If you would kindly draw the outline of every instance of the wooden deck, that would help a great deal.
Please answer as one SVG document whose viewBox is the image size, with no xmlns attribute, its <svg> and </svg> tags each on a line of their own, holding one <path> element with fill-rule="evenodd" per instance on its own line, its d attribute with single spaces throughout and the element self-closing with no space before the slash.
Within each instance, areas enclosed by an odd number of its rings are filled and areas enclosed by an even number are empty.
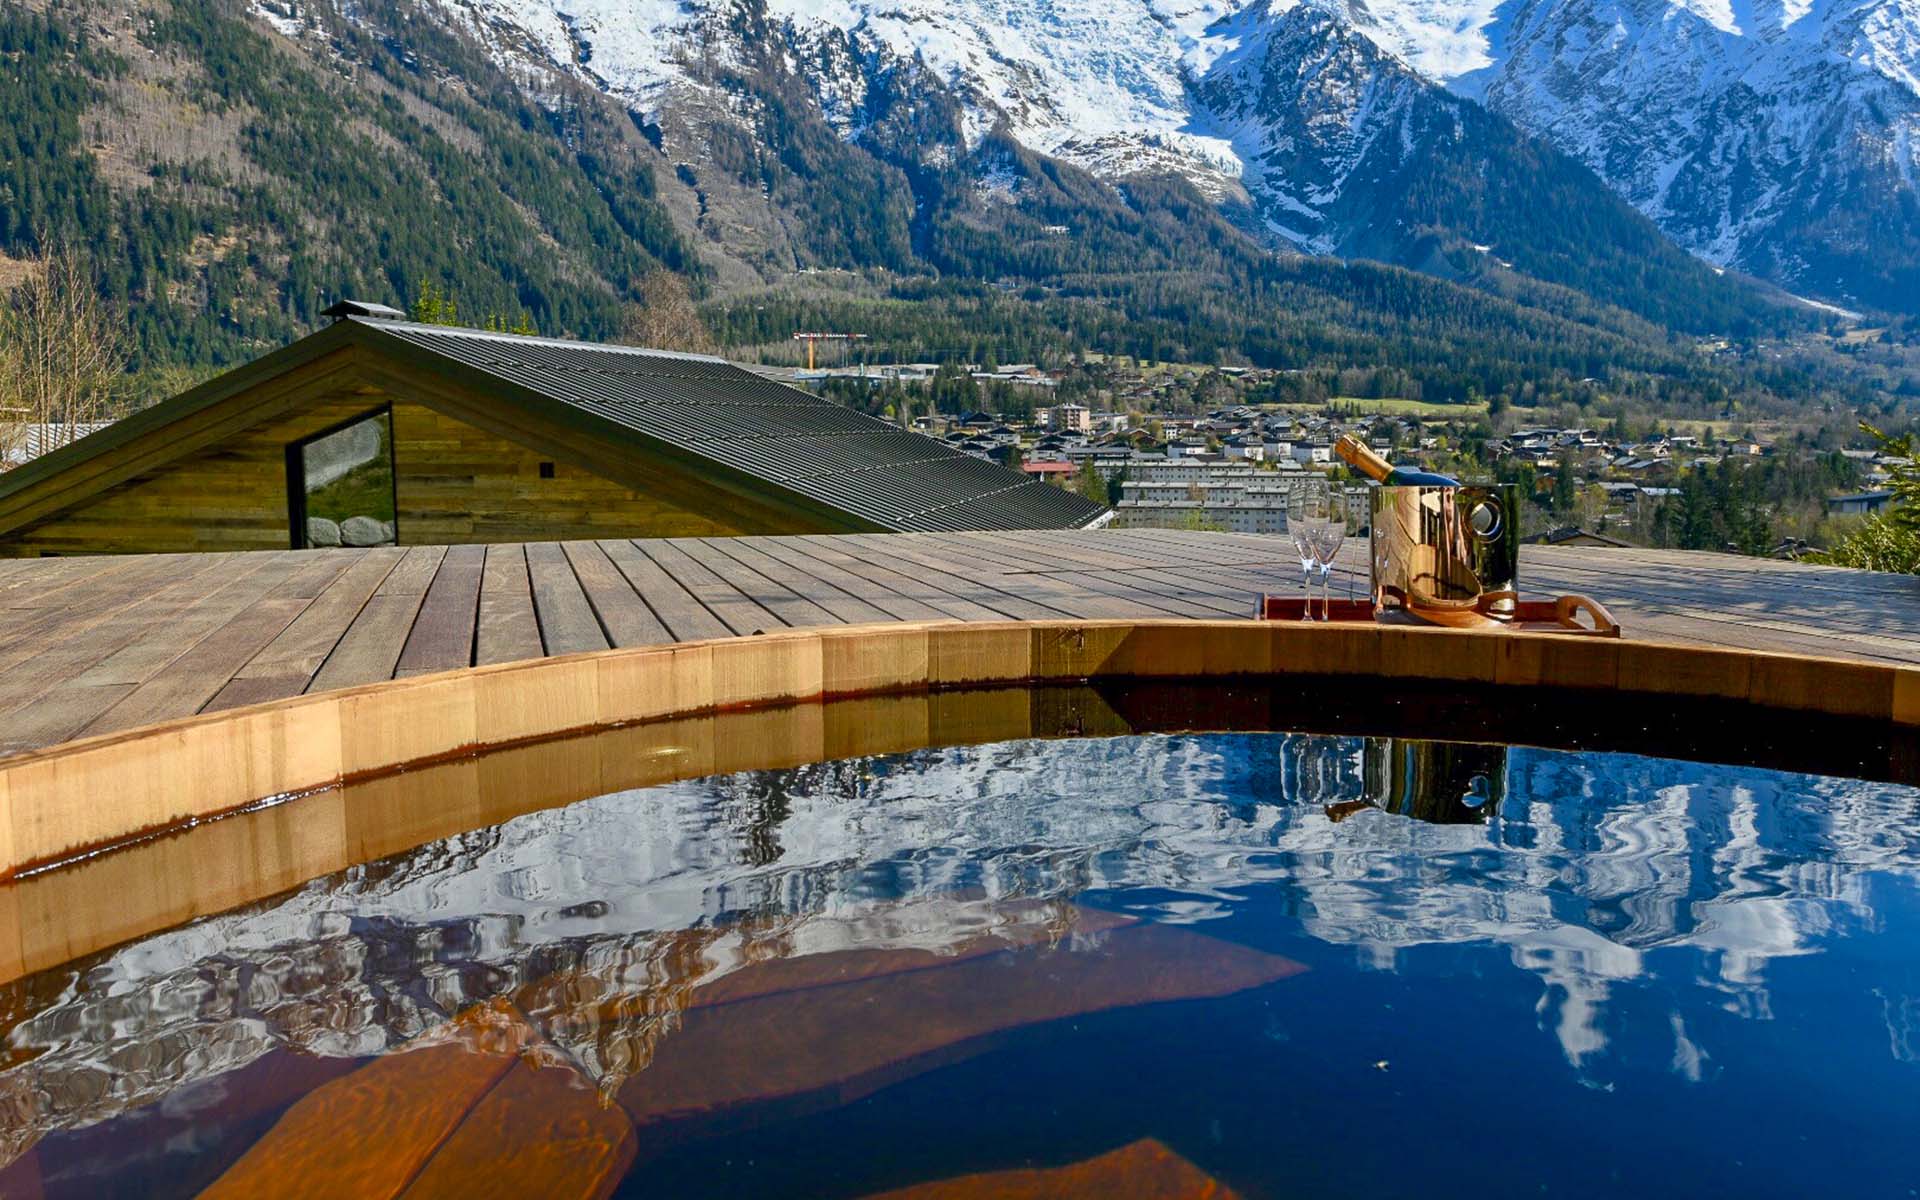
<svg viewBox="0 0 1920 1200">
<path fill-rule="evenodd" d="M 1298 588 L 1291 546 L 1278 538 L 1152 530 L 774 537 L 579 542 L 206 555 L 0 560 L 0 753 L 9 753 L 188 714 L 467 665 L 801 626 L 896 620 L 1249 616 L 1257 593 Z M 1533 595 L 1581 591 L 1607 603 L 1632 637 L 1920 664 L 1920 579 L 1697 553 L 1529 546 L 1522 556 L 1522 585 Z M 1364 591 L 1363 546 L 1348 546 L 1334 593 Z"/>
</svg>

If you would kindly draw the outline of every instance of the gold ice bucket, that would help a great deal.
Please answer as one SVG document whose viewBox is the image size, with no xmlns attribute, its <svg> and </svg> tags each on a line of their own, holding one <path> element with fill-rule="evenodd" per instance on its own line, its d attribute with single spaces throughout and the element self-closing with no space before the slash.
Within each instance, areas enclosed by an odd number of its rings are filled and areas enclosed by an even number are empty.
<svg viewBox="0 0 1920 1200">
<path fill-rule="evenodd" d="M 1519 534 L 1517 524 L 1519 497 L 1516 484 L 1479 486 L 1384 486 L 1373 489 L 1371 499 L 1371 572 L 1373 601 L 1378 612 L 1402 611 L 1426 620 L 1449 624 L 1451 618 L 1476 622 L 1511 618 L 1517 584 Z"/>
</svg>

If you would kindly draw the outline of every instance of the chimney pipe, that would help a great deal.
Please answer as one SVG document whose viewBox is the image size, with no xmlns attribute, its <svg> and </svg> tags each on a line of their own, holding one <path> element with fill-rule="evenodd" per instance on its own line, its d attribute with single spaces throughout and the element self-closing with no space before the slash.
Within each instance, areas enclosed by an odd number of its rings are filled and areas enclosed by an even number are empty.
<svg viewBox="0 0 1920 1200">
<path fill-rule="evenodd" d="M 330 318 L 336 323 L 350 317 L 370 318 L 385 320 L 407 320 L 406 313 L 386 305 L 349 299 L 343 299 L 323 310 L 321 315 Z"/>
</svg>

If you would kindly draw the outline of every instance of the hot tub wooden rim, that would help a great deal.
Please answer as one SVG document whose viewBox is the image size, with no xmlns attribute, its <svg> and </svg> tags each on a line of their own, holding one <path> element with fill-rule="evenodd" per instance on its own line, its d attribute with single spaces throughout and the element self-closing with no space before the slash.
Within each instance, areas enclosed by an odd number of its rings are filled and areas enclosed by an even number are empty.
<svg viewBox="0 0 1920 1200">
<path fill-rule="evenodd" d="M 510 745 L 639 722 L 779 704 L 903 691 L 1136 677 L 1197 679 L 1287 675 L 1360 675 L 1480 684 L 1605 689 L 1739 701 L 1774 708 L 1920 726 L 1920 669 L 1770 652 L 1637 641 L 1429 628 L 1170 619 L 1155 620 L 891 623 L 791 630 L 750 636 L 603 651 L 417 676 L 180 719 L 0 758 L 0 878 L 292 795 Z"/>
</svg>

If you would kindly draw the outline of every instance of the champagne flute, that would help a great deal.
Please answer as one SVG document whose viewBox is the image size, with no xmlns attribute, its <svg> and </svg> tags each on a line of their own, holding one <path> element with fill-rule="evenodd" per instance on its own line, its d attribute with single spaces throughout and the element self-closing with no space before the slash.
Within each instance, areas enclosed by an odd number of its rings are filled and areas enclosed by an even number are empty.
<svg viewBox="0 0 1920 1200">
<path fill-rule="evenodd" d="M 1303 596 L 1304 602 L 1302 620 L 1311 620 L 1311 585 L 1314 563 L 1314 553 L 1312 536 L 1307 526 L 1307 517 L 1289 512 L 1288 527 L 1303 571 Z"/>
<path fill-rule="evenodd" d="M 1312 581 L 1319 557 L 1318 546 L 1326 508 L 1326 481 L 1303 481 L 1291 489 L 1288 498 L 1288 528 L 1301 564 L 1303 575 L 1303 620 L 1312 621 Z"/>
<path fill-rule="evenodd" d="M 1343 497 L 1334 497 L 1327 519 L 1315 529 L 1315 557 L 1320 575 L 1322 594 L 1322 620 L 1330 620 L 1330 579 L 1335 560 L 1347 536 L 1348 516 Z"/>
</svg>

